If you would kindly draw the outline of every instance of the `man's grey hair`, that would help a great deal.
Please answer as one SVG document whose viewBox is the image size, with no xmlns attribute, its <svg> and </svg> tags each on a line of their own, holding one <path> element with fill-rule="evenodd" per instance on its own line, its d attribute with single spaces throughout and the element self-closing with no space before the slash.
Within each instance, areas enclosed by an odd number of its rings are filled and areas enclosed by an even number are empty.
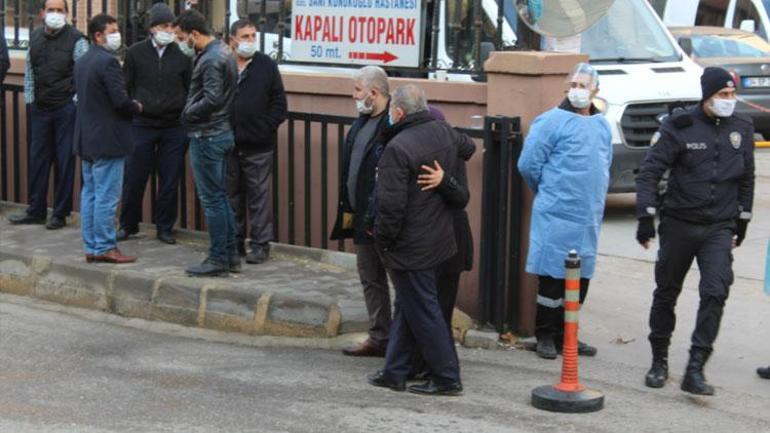
<svg viewBox="0 0 770 433">
<path fill-rule="evenodd" d="M 408 115 L 427 110 L 427 100 L 424 91 L 419 87 L 413 84 L 409 84 L 400 87 L 395 90 L 391 98 L 391 105 L 404 111 L 406 115 Z"/>
<path fill-rule="evenodd" d="M 388 97 L 390 93 L 387 73 L 380 67 L 375 66 L 366 66 L 352 73 L 354 81 L 358 82 L 367 90 L 375 89 L 384 96 Z"/>
</svg>

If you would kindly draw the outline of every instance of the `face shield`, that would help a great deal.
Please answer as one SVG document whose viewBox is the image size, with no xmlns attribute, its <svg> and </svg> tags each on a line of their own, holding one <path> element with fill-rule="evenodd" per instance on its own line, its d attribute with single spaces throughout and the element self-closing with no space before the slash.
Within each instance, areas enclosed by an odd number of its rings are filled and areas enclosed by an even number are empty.
<svg viewBox="0 0 770 433">
<path fill-rule="evenodd" d="M 599 75 L 597 70 L 589 64 L 585 63 L 580 63 L 575 66 L 567 81 L 568 88 L 579 88 L 586 89 L 592 92 L 598 89 L 599 85 Z"/>
</svg>

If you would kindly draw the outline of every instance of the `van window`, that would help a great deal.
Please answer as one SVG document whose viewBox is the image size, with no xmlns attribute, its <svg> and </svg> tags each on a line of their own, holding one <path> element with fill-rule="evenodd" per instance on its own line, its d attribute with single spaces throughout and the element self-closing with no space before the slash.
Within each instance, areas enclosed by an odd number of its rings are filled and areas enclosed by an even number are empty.
<svg viewBox="0 0 770 433">
<path fill-rule="evenodd" d="M 475 29 L 474 25 L 473 0 L 445 1 L 446 10 L 445 22 L 447 31 L 445 37 L 447 53 L 452 61 L 458 60 L 452 68 L 467 68 L 473 63 L 474 51 Z M 482 10 L 480 10 L 482 21 L 481 42 L 494 42 L 496 33 L 496 26 Z"/>
<path fill-rule="evenodd" d="M 766 37 L 761 18 L 755 6 L 751 0 L 738 0 L 737 3 L 732 26 L 734 28 L 740 28 L 741 22 L 745 20 L 753 20 L 757 29 L 757 33 L 764 38 Z"/>
<path fill-rule="evenodd" d="M 725 17 L 727 13 L 729 0 L 701 0 L 698 6 L 695 23 L 696 26 L 714 26 L 723 27 L 725 24 Z"/>
<path fill-rule="evenodd" d="M 630 0 L 615 0 L 607 14 L 591 27 L 581 34 L 581 52 L 588 54 L 591 62 L 654 62 L 675 61 L 679 60 L 680 56 L 669 39 L 667 31 L 660 25 L 653 12 L 642 2 Z"/>
<path fill-rule="evenodd" d="M 668 0 L 650 0 L 650 3 L 655 10 L 659 17 L 664 17 L 665 15 L 666 3 L 667 5 Z"/>
</svg>

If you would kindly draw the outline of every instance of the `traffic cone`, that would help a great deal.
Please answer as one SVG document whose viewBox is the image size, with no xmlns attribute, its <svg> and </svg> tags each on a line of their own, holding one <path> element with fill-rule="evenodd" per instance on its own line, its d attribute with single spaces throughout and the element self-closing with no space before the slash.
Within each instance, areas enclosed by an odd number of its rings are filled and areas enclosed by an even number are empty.
<svg viewBox="0 0 770 433">
<path fill-rule="evenodd" d="M 561 381 L 555 386 L 542 386 L 533 390 L 531 400 L 533 406 L 539 409 L 555 412 L 572 413 L 584 413 L 593 412 L 603 409 L 604 397 L 602 393 L 586 388 L 580 383 L 578 373 L 578 335 L 580 303 L 580 284 L 581 264 L 580 259 L 576 251 L 572 250 L 565 262 L 566 271 L 564 307 L 565 312 L 564 327 L 563 359 Z"/>
</svg>

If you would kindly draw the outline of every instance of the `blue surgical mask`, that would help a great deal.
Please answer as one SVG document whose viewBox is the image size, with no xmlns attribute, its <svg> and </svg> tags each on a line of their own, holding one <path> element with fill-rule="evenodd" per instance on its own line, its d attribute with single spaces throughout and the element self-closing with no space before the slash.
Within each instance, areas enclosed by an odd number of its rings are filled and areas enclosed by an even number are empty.
<svg viewBox="0 0 770 433">
<path fill-rule="evenodd" d="M 394 126 L 396 122 L 394 122 L 392 114 L 389 110 L 388 112 L 388 116 L 387 123 L 389 127 L 393 127 Z"/>
</svg>

